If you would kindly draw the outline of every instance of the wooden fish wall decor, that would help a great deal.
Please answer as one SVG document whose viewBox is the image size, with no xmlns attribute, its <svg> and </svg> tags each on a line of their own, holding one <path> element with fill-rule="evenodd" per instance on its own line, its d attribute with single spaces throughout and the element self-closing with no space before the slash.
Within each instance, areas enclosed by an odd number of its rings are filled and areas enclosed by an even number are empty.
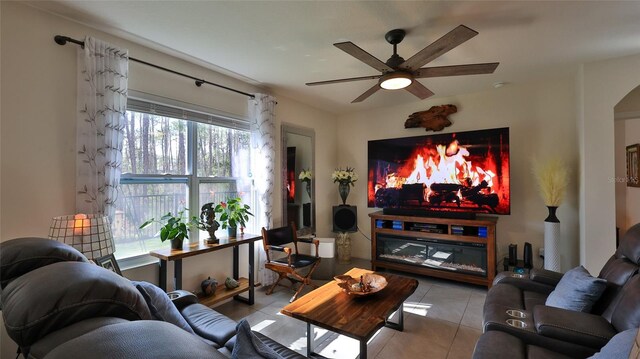
<svg viewBox="0 0 640 359">
<path fill-rule="evenodd" d="M 440 131 L 452 124 L 448 117 L 449 115 L 457 112 L 457 106 L 450 104 L 446 104 L 448 105 L 433 106 L 429 109 L 411 114 L 405 122 L 405 128 L 411 128 L 424 127 L 426 131 Z"/>
</svg>

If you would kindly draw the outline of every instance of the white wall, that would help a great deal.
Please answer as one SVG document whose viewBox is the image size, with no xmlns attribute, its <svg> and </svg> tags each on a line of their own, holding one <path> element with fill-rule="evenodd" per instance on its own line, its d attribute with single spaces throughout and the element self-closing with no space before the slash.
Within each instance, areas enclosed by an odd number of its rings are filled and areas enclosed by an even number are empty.
<svg viewBox="0 0 640 359">
<path fill-rule="evenodd" d="M 247 92 L 266 92 L 259 88 L 176 58 L 31 7 L 22 3 L 1 1 L 0 6 L 1 65 L 0 154 L 0 188 L 2 223 L 0 230 L 0 241 L 27 236 L 47 237 L 51 217 L 75 213 L 75 169 L 76 45 L 59 46 L 52 40 L 57 33 L 79 39 L 91 35 L 128 49 L 131 56 Z M 196 87 L 192 81 L 131 62 L 128 88 L 212 108 L 240 116 L 246 116 L 247 97 L 209 86 Z M 278 103 L 276 111 L 276 139 L 279 143 L 279 122 L 283 121 L 315 129 L 318 147 L 316 161 L 318 170 L 328 172 L 335 164 L 335 116 L 325 111 L 313 108 L 276 94 Z M 220 281 L 232 272 L 229 252 L 222 251 L 184 260 L 184 289 L 195 290 L 203 279 L 210 275 Z M 126 277 L 158 283 L 158 272 L 157 264 L 124 272 Z M 320 198 L 318 202 L 318 222 L 325 226 L 318 231 L 324 235 L 329 233 L 330 218 L 326 210 L 327 200 Z M 281 215 L 280 194 L 281 178 L 277 172 L 274 212 L 274 223 L 279 224 Z M 13 345 L 2 345 L 2 358 L 12 357 Z M 327 181 L 318 181 L 318 191 L 326 191 Z M 276 145 L 276 156 L 279 169 L 280 146 Z M 9 342 L 3 337 L 3 344 Z"/>
<path fill-rule="evenodd" d="M 616 208 L 616 224 L 620 231 L 621 238 L 628 228 L 640 222 L 640 190 L 636 187 L 628 187 L 626 184 L 627 177 L 626 168 L 626 146 L 629 145 L 640 143 L 640 85 L 626 95 L 614 108 L 615 154 L 615 168 L 616 174 L 615 178 Z"/>
<path fill-rule="evenodd" d="M 339 117 L 338 122 L 339 165 L 355 167 L 361 178 L 351 191 L 349 202 L 358 205 L 358 225 L 366 235 L 370 237 L 370 221 L 367 214 L 377 209 L 367 209 L 366 195 L 367 141 L 373 139 L 415 136 L 425 134 L 424 129 L 404 129 L 404 122 L 412 112 L 425 110 L 434 105 L 453 104 L 458 107 L 458 112 L 450 117 L 453 125 L 442 132 L 450 132 L 503 127 L 510 127 L 511 199 L 511 215 L 499 216 L 497 247 L 499 259 L 508 252 L 508 244 L 517 242 L 521 257 L 525 240 L 533 244 L 535 254 L 543 242 L 543 222 L 547 215 L 547 210 L 536 189 L 536 183 L 531 173 L 530 160 L 532 155 L 558 154 L 565 159 L 572 172 L 571 181 L 565 202 L 560 206 L 558 214 L 562 224 L 562 268 L 566 270 L 577 264 L 578 223 L 577 208 L 577 139 L 575 131 L 575 103 L 573 79 L 568 78 L 550 82 L 521 85 L 516 84 L 483 92 L 433 100 L 418 101 L 405 105 L 390 107 Z M 358 233 L 351 236 L 354 240 L 352 254 L 357 257 L 370 258 L 370 242 Z M 337 185 L 333 185 L 332 201 L 338 203 Z M 375 101 L 375 96 L 384 96 L 379 92 L 367 101 Z M 536 267 L 540 264 L 534 254 Z"/>
<path fill-rule="evenodd" d="M 626 215 L 625 230 L 634 225 L 640 222 L 640 187 L 626 187 Z M 626 120 L 625 133 L 625 146 L 636 144 L 640 143 L 640 119 L 634 119 L 632 120 Z M 625 160 L 626 158 L 626 152 L 625 154 Z"/>
<path fill-rule="evenodd" d="M 626 214 L 627 200 L 626 171 L 626 149 L 625 134 L 627 121 L 623 120 L 617 120 L 614 122 L 615 170 L 615 177 L 611 177 L 615 180 L 615 197 L 616 219 L 616 226 L 619 230 L 621 236 L 626 231 L 627 225 L 627 218 Z"/>
<path fill-rule="evenodd" d="M 615 159 L 614 106 L 640 83 L 640 54 L 626 57 L 586 64 L 582 66 L 576 79 L 578 112 L 577 111 L 578 141 L 580 148 L 580 203 L 580 262 L 592 273 L 598 273 L 615 248 L 616 207 L 615 202 L 615 181 L 611 180 L 615 175 Z"/>
</svg>

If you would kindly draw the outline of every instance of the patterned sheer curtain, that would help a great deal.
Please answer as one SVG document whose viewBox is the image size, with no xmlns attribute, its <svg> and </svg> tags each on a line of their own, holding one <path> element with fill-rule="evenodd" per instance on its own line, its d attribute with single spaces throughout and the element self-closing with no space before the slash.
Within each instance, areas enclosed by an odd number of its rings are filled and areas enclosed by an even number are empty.
<svg viewBox="0 0 640 359">
<path fill-rule="evenodd" d="M 251 128 L 251 138 L 253 154 L 253 166 L 252 171 L 259 201 L 259 212 L 255 214 L 259 227 L 271 228 L 272 224 L 272 215 L 273 197 L 275 177 L 274 173 L 275 167 L 275 111 L 276 99 L 271 96 L 263 94 L 255 94 L 255 98 L 249 100 L 249 112 L 252 123 Z M 258 270 L 258 279 L 264 286 L 273 283 L 277 276 L 271 271 L 265 269 L 264 264 L 267 259 L 262 246 L 258 246 L 260 251 Z"/>
<path fill-rule="evenodd" d="M 84 42 L 84 48 L 78 51 L 78 93 L 77 142 L 76 211 L 83 213 L 106 214 L 113 220 L 121 172 L 123 133 L 127 99 L 128 79 L 128 51 L 91 37 L 87 37 Z"/>
</svg>

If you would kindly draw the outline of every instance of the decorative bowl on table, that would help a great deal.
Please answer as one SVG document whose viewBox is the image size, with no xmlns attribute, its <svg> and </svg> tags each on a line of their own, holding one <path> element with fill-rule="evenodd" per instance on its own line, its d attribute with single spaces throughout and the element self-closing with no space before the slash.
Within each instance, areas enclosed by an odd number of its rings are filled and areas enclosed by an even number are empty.
<svg viewBox="0 0 640 359">
<path fill-rule="evenodd" d="M 380 275 L 371 273 L 367 273 L 359 278 L 354 278 L 348 275 L 340 275 L 334 277 L 339 287 L 341 287 L 347 294 L 357 296 L 367 296 L 379 292 L 387 286 L 386 278 Z"/>
</svg>

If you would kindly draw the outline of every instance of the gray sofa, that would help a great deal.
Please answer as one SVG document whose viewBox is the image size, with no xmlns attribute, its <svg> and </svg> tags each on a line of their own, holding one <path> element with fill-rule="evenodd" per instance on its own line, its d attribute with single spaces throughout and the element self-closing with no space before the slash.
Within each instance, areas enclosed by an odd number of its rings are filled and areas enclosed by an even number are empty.
<svg viewBox="0 0 640 359">
<path fill-rule="evenodd" d="M 2 291 L 2 313 L 6 330 L 25 358 L 226 358 L 231 356 L 236 340 L 236 322 L 199 303 L 193 294 L 183 291 L 172 293 L 173 303 L 167 301 L 187 323 L 188 328 L 182 328 L 167 321 L 158 320 L 157 308 L 149 300 L 132 282 L 112 272 L 88 262 L 82 254 L 71 247 L 53 240 L 38 238 L 21 238 L 0 243 L 0 287 Z M 283 358 L 302 358 L 304 357 L 257 332 L 255 336 Z"/>
<path fill-rule="evenodd" d="M 640 223 L 629 229 L 622 240 L 619 247 L 597 276 L 607 281 L 607 286 L 603 294 L 593 307 L 591 313 L 580 312 L 545 306 L 546 299 L 562 278 L 563 274 L 545 270 L 533 269 L 527 277 L 505 272 L 501 273 L 495 278 L 493 287 L 488 291 L 483 312 L 483 325 L 484 333 L 477 342 L 473 358 L 477 359 L 492 358 L 586 358 L 601 350 L 616 334 L 640 327 L 640 274 L 638 274 L 640 259 Z M 522 324 L 515 327 L 511 324 Z"/>
</svg>

